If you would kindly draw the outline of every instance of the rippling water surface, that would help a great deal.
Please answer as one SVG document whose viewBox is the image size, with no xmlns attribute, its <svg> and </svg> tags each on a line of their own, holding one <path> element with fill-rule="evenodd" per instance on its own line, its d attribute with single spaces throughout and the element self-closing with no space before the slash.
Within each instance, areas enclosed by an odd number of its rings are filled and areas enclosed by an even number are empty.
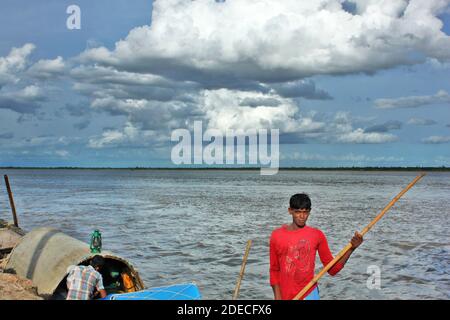
<svg viewBox="0 0 450 320">
<path fill-rule="evenodd" d="M 272 229 L 291 221 L 287 211 L 289 198 L 293 193 L 306 192 L 312 197 L 313 208 L 308 224 L 324 231 L 334 255 L 346 245 L 355 230 L 362 230 L 417 174 L 412 172 L 285 171 L 273 176 L 260 176 L 259 171 L 83 170 L 3 170 L 2 174 L 8 174 L 11 182 L 21 227 L 28 231 L 38 226 L 53 226 L 82 241 L 89 242 L 92 231 L 98 227 L 102 232 L 104 248 L 128 259 L 137 267 L 147 287 L 194 281 L 199 285 L 204 299 L 231 299 L 234 290 L 247 240 L 253 241 L 240 294 L 241 299 L 270 299 L 268 242 Z M 450 198 L 450 173 L 430 173 L 410 190 L 365 237 L 365 242 L 352 256 L 344 269 L 336 277 L 324 276 L 320 282 L 322 299 L 450 299 L 450 234 L 449 230 Z M 369 266 L 377 266 L 381 271 L 381 290 L 367 288 Z M 11 220 L 7 194 L 4 187 L 0 196 L 0 218 Z M 316 271 L 322 266 L 317 258 Z"/>
</svg>

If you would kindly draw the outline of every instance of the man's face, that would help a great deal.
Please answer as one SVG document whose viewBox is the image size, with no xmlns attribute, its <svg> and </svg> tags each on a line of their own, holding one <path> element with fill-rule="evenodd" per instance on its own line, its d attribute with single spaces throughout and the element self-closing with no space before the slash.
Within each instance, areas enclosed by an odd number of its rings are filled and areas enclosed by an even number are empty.
<svg viewBox="0 0 450 320">
<path fill-rule="evenodd" d="M 291 214 L 293 218 L 293 222 L 300 228 L 305 226 L 310 213 L 310 209 L 297 209 L 289 208 L 288 210 L 290 214 Z"/>
</svg>

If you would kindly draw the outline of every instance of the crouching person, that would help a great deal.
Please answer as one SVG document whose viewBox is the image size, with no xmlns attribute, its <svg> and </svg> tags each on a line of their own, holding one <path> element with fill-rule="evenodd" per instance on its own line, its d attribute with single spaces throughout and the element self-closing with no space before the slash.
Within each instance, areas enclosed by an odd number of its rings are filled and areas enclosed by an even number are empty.
<svg viewBox="0 0 450 320">
<path fill-rule="evenodd" d="M 107 294 L 104 288 L 102 276 L 99 271 L 104 267 L 104 258 L 98 254 L 92 258 L 89 266 L 72 266 L 67 277 L 67 284 L 68 292 L 66 300 L 92 300 L 98 293 L 103 299 Z"/>
</svg>

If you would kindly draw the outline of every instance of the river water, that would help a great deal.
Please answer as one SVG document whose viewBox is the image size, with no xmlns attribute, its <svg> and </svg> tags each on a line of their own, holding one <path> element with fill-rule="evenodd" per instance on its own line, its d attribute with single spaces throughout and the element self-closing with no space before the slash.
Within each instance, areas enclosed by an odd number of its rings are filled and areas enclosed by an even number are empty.
<svg viewBox="0 0 450 320">
<path fill-rule="evenodd" d="M 305 191 L 312 199 L 312 211 L 307 225 L 321 229 L 327 236 L 332 253 L 337 254 L 348 242 L 355 230 L 361 230 L 416 176 L 416 172 L 314 171 L 283 171 L 273 176 L 260 176 L 259 171 L 243 170 L 40 170 L 1 170 L 3 174 L 8 174 L 14 194 L 20 226 L 28 231 L 39 226 L 52 226 L 78 239 L 88 243 L 93 230 L 97 228 L 102 232 L 103 248 L 127 259 L 138 269 L 147 287 L 161 286 L 178 283 L 195 282 L 199 287 L 204 299 L 230 299 L 233 294 L 247 240 L 253 240 L 244 278 L 241 285 L 240 299 L 272 299 L 272 292 L 269 282 L 269 259 L 268 242 L 272 230 L 291 221 L 287 209 L 290 195 Z M 364 242 L 352 256 L 343 270 L 334 277 L 325 275 L 320 282 L 321 299 L 450 299 L 450 173 L 429 173 L 408 192 L 365 237 Z M 0 218 L 12 220 L 6 191 L 4 187 L 0 200 Z M 372 270 L 379 271 L 380 287 L 374 285 L 377 274 Z M 320 271 L 321 263 L 317 257 L 316 272 Z"/>
</svg>

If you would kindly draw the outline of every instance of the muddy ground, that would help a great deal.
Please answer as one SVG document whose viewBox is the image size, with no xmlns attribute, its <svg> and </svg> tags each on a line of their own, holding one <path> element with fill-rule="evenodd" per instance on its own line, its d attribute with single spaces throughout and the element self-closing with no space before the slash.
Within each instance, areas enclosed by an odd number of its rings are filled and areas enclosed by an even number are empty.
<svg viewBox="0 0 450 320">
<path fill-rule="evenodd" d="M 42 300 L 44 299 L 37 295 L 37 291 L 33 284 L 31 280 L 25 279 L 13 274 L 8 273 L 4 273 L 3 270 L 0 270 L 0 300 Z"/>
</svg>

